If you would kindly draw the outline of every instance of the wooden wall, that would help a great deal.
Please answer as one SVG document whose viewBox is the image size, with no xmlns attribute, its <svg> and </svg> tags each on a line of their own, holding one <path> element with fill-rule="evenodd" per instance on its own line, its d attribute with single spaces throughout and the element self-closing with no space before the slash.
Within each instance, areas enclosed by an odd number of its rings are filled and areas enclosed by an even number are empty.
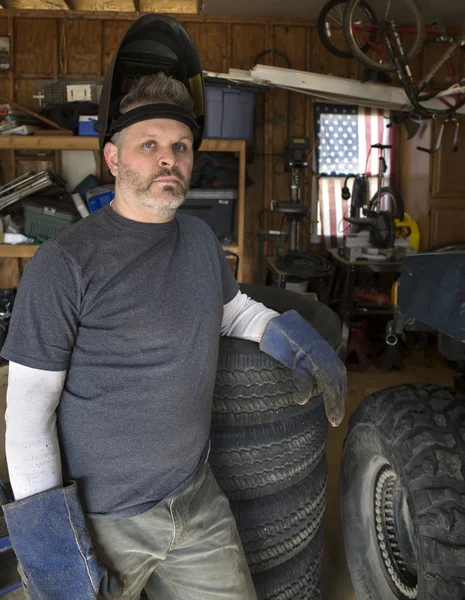
<svg viewBox="0 0 465 600">
<path fill-rule="evenodd" d="M 27 106 L 33 106 L 32 97 L 34 80 L 53 78 L 89 78 L 103 76 L 120 39 L 130 24 L 132 17 L 116 14 L 90 18 L 80 18 L 75 14 L 63 13 L 53 17 L 44 13 L 14 13 L 6 18 L 0 18 L 0 35 L 10 35 L 12 39 L 13 69 L 11 73 L 0 74 L 0 92 Z M 254 66 L 256 56 L 263 50 L 274 48 L 288 55 L 293 68 L 343 76 L 357 76 L 359 71 L 356 61 L 343 61 L 327 53 L 320 43 L 312 23 L 301 23 L 263 19 L 236 19 L 202 18 L 191 16 L 180 16 L 197 45 L 204 69 L 214 71 L 227 72 L 230 67 L 248 69 Z M 287 116 L 288 95 L 286 91 L 273 90 L 257 97 L 255 145 L 250 144 L 249 155 L 254 158 L 247 168 L 255 184 L 247 190 L 246 213 L 246 256 L 244 266 L 245 281 L 256 281 L 258 211 L 264 207 L 270 207 L 271 199 L 288 199 L 288 175 L 283 173 L 282 155 L 287 131 L 285 120 Z M 291 135 L 313 135 L 311 100 L 308 96 L 292 93 Z M 303 194 L 306 203 L 310 206 L 311 173 L 306 171 Z M 259 62 L 281 66 L 287 66 L 283 59 L 267 55 Z"/>
<path fill-rule="evenodd" d="M 10 35 L 12 40 L 13 72 L 0 74 L 0 91 L 26 105 L 31 105 L 31 97 L 34 80 L 48 78 L 90 78 L 103 76 L 119 41 L 135 15 L 117 13 L 82 16 L 77 13 L 15 12 L 4 11 L 8 16 L 0 18 L 0 35 Z M 289 55 L 292 68 L 352 78 L 360 78 L 361 68 L 356 61 L 339 59 L 328 53 L 320 43 L 313 23 L 269 19 L 233 19 L 207 18 L 186 15 L 177 17 L 184 22 L 198 48 L 204 69 L 225 72 L 230 68 L 250 69 L 254 66 L 256 56 L 263 50 L 274 48 Z M 271 199 L 288 199 L 288 175 L 283 173 L 282 155 L 287 131 L 287 90 L 273 90 L 258 96 L 254 149 L 249 149 L 254 160 L 248 166 L 248 171 L 255 183 L 247 192 L 246 209 L 246 257 L 244 267 L 245 281 L 254 281 L 256 277 L 258 212 L 264 207 L 270 207 Z M 292 93 L 292 110 L 291 135 L 307 135 L 313 138 L 312 99 L 304 94 Z M 311 205 L 311 171 L 305 171 L 303 196 L 307 205 Z M 259 62 L 281 66 L 288 66 L 281 57 L 266 55 Z M 429 55 L 418 59 L 418 65 L 433 59 Z M 304 235 L 304 244 L 308 245 L 308 235 Z"/>
</svg>

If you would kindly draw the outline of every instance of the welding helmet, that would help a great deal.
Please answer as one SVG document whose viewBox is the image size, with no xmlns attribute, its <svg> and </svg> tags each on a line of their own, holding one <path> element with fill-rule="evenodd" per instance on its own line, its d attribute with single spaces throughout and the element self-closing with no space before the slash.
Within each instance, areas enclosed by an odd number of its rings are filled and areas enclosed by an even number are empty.
<svg viewBox="0 0 465 600">
<path fill-rule="evenodd" d="M 139 121 L 156 118 L 169 118 L 184 122 L 194 134 L 194 150 L 198 149 L 202 141 L 204 129 L 205 111 L 203 74 L 198 54 L 193 42 L 184 26 L 174 18 L 164 15 L 143 15 L 130 25 L 112 59 L 104 80 L 99 107 L 99 113 L 94 128 L 98 133 L 100 150 L 102 149 L 115 133 Z M 135 81 L 142 76 L 153 75 L 161 71 L 184 84 L 190 94 L 194 104 L 194 117 L 184 108 L 171 104 L 151 104 L 120 113 L 119 108 L 122 99 L 130 90 Z"/>
</svg>

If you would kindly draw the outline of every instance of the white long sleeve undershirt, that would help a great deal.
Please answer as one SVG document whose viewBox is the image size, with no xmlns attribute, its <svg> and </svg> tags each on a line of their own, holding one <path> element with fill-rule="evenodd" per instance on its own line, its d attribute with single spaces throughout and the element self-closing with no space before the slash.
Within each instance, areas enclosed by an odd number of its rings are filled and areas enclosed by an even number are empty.
<svg viewBox="0 0 465 600">
<path fill-rule="evenodd" d="M 11 486 L 16 500 L 62 485 L 61 459 L 56 427 L 56 409 L 59 403 L 67 371 L 49 371 L 34 369 L 10 361 L 7 393 L 6 426 L 6 455 Z"/>
<path fill-rule="evenodd" d="M 18 500 L 46 490 L 63 485 L 60 451 L 56 427 L 56 409 L 60 400 L 66 376 L 66 371 L 49 371 L 35 369 L 10 361 L 7 394 L 6 427 L 6 452 L 10 481 L 15 499 Z M 260 342 L 267 323 L 280 314 L 255 301 L 239 291 L 233 300 L 225 305 L 221 330 L 222 335 Z"/>
</svg>

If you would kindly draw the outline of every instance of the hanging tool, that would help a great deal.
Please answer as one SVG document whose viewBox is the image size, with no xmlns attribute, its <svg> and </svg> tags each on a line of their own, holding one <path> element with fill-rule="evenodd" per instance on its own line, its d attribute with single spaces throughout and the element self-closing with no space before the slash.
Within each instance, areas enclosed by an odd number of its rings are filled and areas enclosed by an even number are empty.
<svg viewBox="0 0 465 600">
<path fill-rule="evenodd" d="M 452 152 L 458 152 L 458 139 L 460 124 L 457 118 L 450 116 L 442 122 L 440 128 L 438 136 L 434 148 L 431 149 L 423 147 L 417 146 L 418 150 L 429 153 L 430 155 L 434 154 L 440 150 L 444 129 L 446 124 L 455 122 L 455 127 Z"/>
</svg>

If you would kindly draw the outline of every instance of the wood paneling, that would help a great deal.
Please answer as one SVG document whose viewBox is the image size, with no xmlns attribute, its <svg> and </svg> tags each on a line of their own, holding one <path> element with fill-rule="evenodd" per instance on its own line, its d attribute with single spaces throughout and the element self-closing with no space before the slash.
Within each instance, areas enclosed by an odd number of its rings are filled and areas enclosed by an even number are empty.
<svg viewBox="0 0 465 600">
<path fill-rule="evenodd" d="M 440 149 L 433 157 L 433 165 L 432 194 L 433 198 L 463 198 L 465 204 L 465 118 L 459 118 L 460 125 L 458 143 L 458 152 L 453 152 L 453 141 L 456 127 L 455 123 L 446 123 L 444 130 Z M 433 144 L 435 143 L 440 127 L 440 123 L 435 123 Z"/>
<path fill-rule="evenodd" d="M 108 21 L 103 22 L 102 37 L 102 75 L 105 73 L 110 63 L 114 53 L 115 53 L 123 36 L 131 24 L 131 21 Z"/>
<path fill-rule="evenodd" d="M 455 206 L 434 206 L 431 208 L 430 233 L 430 247 L 433 248 L 448 243 L 465 242 L 465 203 Z"/>
<path fill-rule="evenodd" d="M 198 50 L 202 60 L 202 68 L 208 71 L 223 72 L 224 60 L 227 54 L 226 39 L 225 31 L 227 26 L 219 23 L 206 23 L 190 22 L 188 21 L 184 23 Z"/>
<path fill-rule="evenodd" d="M 61 68 L 60 75 L 65 75 L 100 76 L 101 72 L 102 37 L 101 32 L 101 23 L 97 21 L 71 21 L 65 20 L 60 29 L 59 59 Z"/>
<path fill-rule="evenodd" d="M 74 0 L 75 6 L 75 10 L 80 11 L 127 11 L 129 12 L 134 11 L 134 3 L 130 0 Z"/>
<path fill-rule="evenodd" d="M 251 69 L 255 64 L 255 57 L 266 48 L 266 38 L 265 33 L 266 29 L 264 25 L 233 24 L 231 27 L 231 62 L 230 67 L 241 69 Z"/>
<path fill-rule="evenodd" d="M 199 0 L 140 0 L 140 11 L 143 12 L 171 13 L 176 14 L 197 14 L 199 7 Z"/>
<path fill-rule="evenodd" d="M 422 250 L 429 247 L 429 201 L 428 203 L 430 183 L 429 180 L 430 160 L 430 156 L 426 153 L 417 150 L 416 147 L 419 143 L 426 147 L 430 147 L 431 141 L 432 128 L 429 121 L 423 133 L 420 140 L 416 139 L 407 140 L 406 132 L 402 130 L 402 135 L 400 147 L 401 151 L 399 156 L 401 168 L 400 187 L 400 192 L 404 202 L 404 209 L 414 220 L 418 221 L 421 234 L 420 242 Z"/>
<path fill-rule="evenodd" d="M 10 0 L 9 5 L 11 9 L 38 10 L 69 10 L 68 6 L 64 0 Z"/>
<path fill-rule="evenodd" d="M 302 136 L 308 135 L 305 110 L 306 98 L 304 94 L 292 92 L 290 96 L 290 116 L 289 112 L 289 93 L 284 90 L 273 90 L 269 95 L 272 103 L 273 121 L 272 153 L 282 156 L 285 141 L 288 136 L 288 125 L 286 121 L 290 118 L 290 124 L 289 135 Z M 302 27 L 274 26 L 273 31 L 273 47 L 288 55 L 292 69 L 305 70 L 306 64 L 306 38 L 307 32 L 306 28 Z M 284 173 L 284 160 L 280 160 L 273 170 L 273 184 L 272 189 L 273 199 L 289 200 L 289 175 Z M 287 62 L 278 55 L 273 55 L 273 66 L 287 67 Z"/>
<path fill-rule="evenodd" d="M 19 79 L 15 81 L 15 100 L 19 103 L 34 110 L 37 110 L 37 101 L 32 97 L 38 93 L 37 86 L 37 79 L 27 78 L 29 79 Z"/>
<path fill-rule="evenodd" d="M 230 67 L 242 69 L 251 69 L 255 63 L 255 57 L 266 48 L 266 27 L 262 25 L 243 25 L 235 24 L 230 26 L 230 54 L 231 58 Z M 253 172 L 253 177 L 256 184 L 247 190 L 245 213 L 246 233 L 244 255 L 244 281 L 252 281 L 255 277 L 257 252 L 256 247 L 257 214 L 267 200 L 263 196 L 263 180 L 264 172 L 256 168 Z M 257 116 L 258 120 L 264 116 L 262 112 L 262 116 Z M 268 102 L 268 98 L 264 98 L 264 102 Z M 262 157 L 258 158 L 261 163 Z"/>
<path fill-rule="evenodd" d="M 55 68 L 57 53 L 57 37 L 55 21 L 52 19 L 15 19 L 14 24 L 14 69 L 15 73 L 40 75 L 46 77 L 53 77 L 55 72 Z"/>
</svg>

